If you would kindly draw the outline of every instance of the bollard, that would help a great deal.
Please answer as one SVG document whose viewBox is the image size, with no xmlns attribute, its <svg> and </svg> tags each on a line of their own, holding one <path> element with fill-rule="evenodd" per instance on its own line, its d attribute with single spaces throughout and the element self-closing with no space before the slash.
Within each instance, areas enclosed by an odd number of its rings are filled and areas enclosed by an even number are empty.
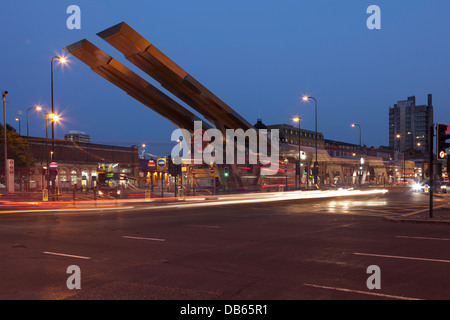
<svg viewBox="0 0 450 320">
<path fill-rule="evenodd" d="M 48 201 L 48 189 L 43 189 L 42 193 L 43 191 L 42 197 L 43 195 L 43 201 Z"/>
<path fill-rule="evenodd" d="M 184 200 L 184 190 L 180 185 L 178 192 L 178 199 L 180 200 Z"/>
</svg>

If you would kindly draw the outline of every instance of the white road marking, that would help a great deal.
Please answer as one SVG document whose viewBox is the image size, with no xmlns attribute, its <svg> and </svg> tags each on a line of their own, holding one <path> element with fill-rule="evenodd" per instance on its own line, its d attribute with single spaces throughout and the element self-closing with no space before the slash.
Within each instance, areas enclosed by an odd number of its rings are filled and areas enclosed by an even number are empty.
<svg viewBox="0 0 450 320">
<path fill-rule="evenodd" d="M 450 263 L 450 260 L 432 259 L 427 258 L 407 257 L 402 256 L 384 255 L 378 254 L 358 253 L 354 253 L 354 255 L 368 256 L 377 257 L 391 258 L 398 259 L 411 260 L 422 261 L 437 262 Z"/>
<path fill-rule="evenodd" d="M 151 238 L 140 237 L 126 236 L 122 236 L 123 238 L 130 239 L 140 240 L 155 241 L 163 242 L 167 241 L 165 239 Z"/>
<path fill-rule="evenodd" d="M 436 238 L 424 237 L 420 237 L 404 236 L 395 236 L 398 238 L 414 239 L 425 240 L 431 240 L 446 241 L 450 241 L 450 239 L 448 238 Z"/>
<path fill-rule="evenodd" d="M 304 283 L 305 286 L 324 289 L 339 291 L 345 292 L 362 294 L 376 296 L 384 298 L 388 298 L 406 300 L 423 300 L 421 299 L 399 296 L 384 294 L 379 293 L 362 291 L 343 288 L 331 287 L 327 286 L 323 286 L 312 284 L 310 284 Z"/>
<path fill-rule="evenodd" d="M 67 257 L 75 258 L 80 259 L 88 260 L 92 258 L 88 257 L 73 255 L 60 253 L 50 252 L 45 251 L 43 252 L 44 254 L 53 255 Z"/>
</svg>

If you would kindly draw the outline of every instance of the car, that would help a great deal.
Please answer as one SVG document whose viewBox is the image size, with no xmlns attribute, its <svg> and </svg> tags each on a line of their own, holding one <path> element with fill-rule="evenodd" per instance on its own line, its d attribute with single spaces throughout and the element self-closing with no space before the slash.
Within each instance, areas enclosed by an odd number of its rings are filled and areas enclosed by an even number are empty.
<svg viewBox="0 0 450 320">
<path fill-rule="evenodd" d="M 412 188 L 414 192 L 429 192 L 430 184 L 430 180 L 428 179 L 424 180 L 423 180 L 412 185 Z M 442 193 L 441 188 L 442 182 L 440 181 L 433 181 L 434 191 L 437 192 L 441 191 Z"/>
<path fill-rule="evenodd" d="M 442 182 L 441 187 L 441 192 L 446 193 L 450 193 L 450 182 Z"/>
</svg>

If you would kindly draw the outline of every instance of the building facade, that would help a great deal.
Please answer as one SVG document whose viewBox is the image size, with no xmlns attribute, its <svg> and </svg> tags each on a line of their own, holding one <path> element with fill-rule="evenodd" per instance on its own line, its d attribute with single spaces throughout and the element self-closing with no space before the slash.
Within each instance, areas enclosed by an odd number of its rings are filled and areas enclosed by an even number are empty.
<svg viewBox="0 0 450 320">
<path fill-rule="evenodd" d="M 315 131 L 305 130 L 291 125 L 285 124 L 277 124 L 275 125 L 268 125 L 267 128 L 268 130 L 277 129 L 279 130 L 280 143 L 290 144 L 303 146 L 308 147 L 315 147 L 316 139 L 316 135 Z M 317 149 L 325 149 L 324 137 L 322 133 L 318 132 L 317 135 Z"/>
<path fill-rule="evenodd" d="M 430 128 L 433 124 L 433 114 L 432 95 L 428 94 L 428 101 L 426 105 L 416 105 L 416 101 L 415 96 L 410 97 L 406 100 L 398 101 L 393 107 L 389 108 L 389 146 L 394 149 L 404 151 L 412 148 L 419 151 L 428 152 L 430 147 L 429 145 L 430 139 Z"/>
<path fill-rule="evenodd" d="M 88 135 L 83 131 L 76 130 L 73 130 L 69 131 L 69 134 L 65 134 L 65 140 L 70 141 L 83 142 L 90 143 L 90 136 Z"/>
<path fill-rule="evenodd" d="M 106 145 L 64 140 L 55 140 L 53 154 L 51 153 L 52 143 L 50 139 L 35 137 L 22 137 L 28 141 L 30 150 L 35 160 L 35 164 L 33 169 L 33 173 L 29 181 L 29 188 L 34 189 L 41 190 L 47 183 L 45 174 L 50 162 L 57 162 L 57 167 L 56 186 L 64 189 L 70 188 L 77 183 L 77 187 L 90 188 L 95 184 L 97 176 L 97 168 L 99 163 L 119 163 L 121 173 L 132 179 L 136 179 L 138 174 L 138 146 L 127 147 Z"/>
</svg>

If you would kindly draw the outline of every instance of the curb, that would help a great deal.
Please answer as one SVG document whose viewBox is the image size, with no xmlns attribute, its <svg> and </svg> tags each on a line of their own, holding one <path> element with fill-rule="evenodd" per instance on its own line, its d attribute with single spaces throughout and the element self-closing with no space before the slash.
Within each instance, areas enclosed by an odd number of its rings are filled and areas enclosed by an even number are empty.
<svg viewBox="0 0 450 320">
<path fill-rule="evenodd" d="M 450 225 L 450 220 L 438 220 L 434 218 L 411 219 L 407 218 L 389 217 L 384 217 L 385 220 L 390 222 L 403 223 L 407 223 L 426 224 L 441 224 Z"/>
</svg>

